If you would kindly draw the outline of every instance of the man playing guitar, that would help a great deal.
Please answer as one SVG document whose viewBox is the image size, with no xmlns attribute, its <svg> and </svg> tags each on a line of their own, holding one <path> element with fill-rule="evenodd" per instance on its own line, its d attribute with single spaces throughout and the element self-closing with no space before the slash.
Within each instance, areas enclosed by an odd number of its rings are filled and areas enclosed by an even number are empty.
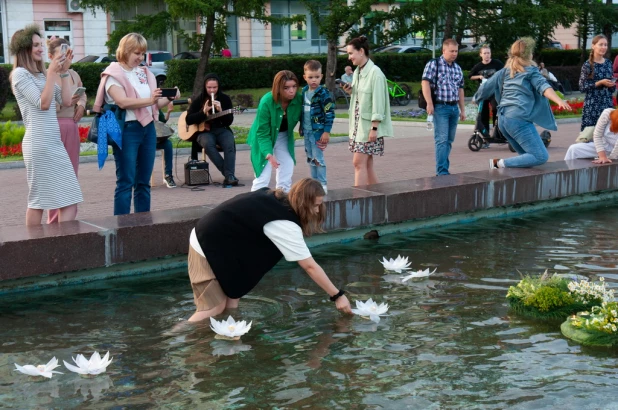
<svg viewBox="0 0 618 410">
<path fill-rule="evenodd" d="M 224 177 L 223 186 L 238 186 L 238 180 L 235 176 L 235 170 L 236 150 L 233 133 L 230 126 L 233 122 L 233 114 L 230 110 L 230 113 L 208 121 L 209 130 L 199 133 L 193 141 L 191 159 L 197 159 L 200 148 L 205 148 L 207 156 Z M 198 98 L 193 100 L 187 112 L 186 119 L 186 125 L 197 125 L 206 122 L 207 116 L 216 113 L 232 109 L 232 102 L 229 96 L 219 91 L 219 78 L 215 73 L 210 73 L 205 76 L 204 83 L 204 89 Z M 222 150 L 223 158 L 219 152 L 217 145 Z"/>
</svg>

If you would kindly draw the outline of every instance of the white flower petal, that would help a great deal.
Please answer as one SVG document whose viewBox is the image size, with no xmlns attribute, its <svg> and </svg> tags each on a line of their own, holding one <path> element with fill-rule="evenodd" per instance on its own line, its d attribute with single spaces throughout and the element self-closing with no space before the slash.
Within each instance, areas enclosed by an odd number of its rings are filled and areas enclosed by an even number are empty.
<svg viewBox="0 0 618 410">
<path fill-rule="evenodd" d="M 69 370 L 76 373 L 81 374 L 88 374 L 88 371 L 79 367 L 72 365 L 63 360 L 65 367 Z"/>
</svg>

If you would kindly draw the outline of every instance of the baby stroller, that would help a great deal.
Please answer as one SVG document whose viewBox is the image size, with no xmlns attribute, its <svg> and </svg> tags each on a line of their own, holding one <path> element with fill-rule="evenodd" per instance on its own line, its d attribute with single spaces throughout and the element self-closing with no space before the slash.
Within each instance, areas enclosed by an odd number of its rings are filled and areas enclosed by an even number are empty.
<svg viewBox="0 0 618 410">
<path fill-rule="evenodd" d="M 470 138 L 468 142 L 468 146 L 470 150 L 475 152 L 480 150 L 486 144 L 507 144 L 511 152 L 515 152 L 515 150 L 500 131 L 498 125 L 499 119 L 496 112 L 494 115 L 496 121 L 490 136 L 489 129 L 489 124 L 484 124 L 482 120 L 482 114 L 483 105 L 487 102 L 482 100 L 479 104 L 478 112 L 476 120 L 474 133 Z M 551 133 L 545 129 L 540 135 L 546 148 L 549 146 L 551 141 Z M 496 70 L 493 69 L 489 70 L 482 70 L 480 74 L 487 78 L 494 74 Z"/>
</svg>

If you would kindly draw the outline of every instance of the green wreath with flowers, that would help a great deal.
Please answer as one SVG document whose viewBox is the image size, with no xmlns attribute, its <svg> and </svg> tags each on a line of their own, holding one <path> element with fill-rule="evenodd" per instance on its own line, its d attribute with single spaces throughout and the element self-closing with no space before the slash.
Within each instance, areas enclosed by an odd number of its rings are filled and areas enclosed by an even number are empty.
<svg viewBox="0 0 618 410">
<path fill-rule="evenodd" d="M 580 312 L 568 318 L 561 326 L 561 331 L 564 336 L 577 342 L 583 345 L 594 346 L 618 346 L 618 303 L 614 301 L 610 302 L 604 302 L 599 306 L 594 306 L 588 311 Z"/>
<path fill-rule="evenodd" d="M 578 282 L 562 275 L 549 275 L 547 270 L 544 274 L 536 277 L 526 276 L 515 286 L 510 286 L 506 296 L 513 311 L 524 316 L 539 319 L 549 320 L 554 319 L 563 319 L 579 311 L 585 311 L 601 304 L 604 300 L 608 300 L 610 292 L 613 301 L 613 292 L 606 289 L 603 281 L 599 284 L 591 283 L 585 280 Z"/>
</svg>

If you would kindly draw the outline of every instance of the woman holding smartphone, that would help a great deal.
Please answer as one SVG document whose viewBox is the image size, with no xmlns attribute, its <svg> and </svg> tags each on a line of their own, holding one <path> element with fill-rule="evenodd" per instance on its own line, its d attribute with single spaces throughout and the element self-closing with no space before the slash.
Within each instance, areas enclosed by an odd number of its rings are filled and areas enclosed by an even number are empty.
<svg viewBox="0 0 618 410">
<path fill-rule="evenodd" d="M 29 191 L 26 215 L 26 225 L 40 225 L 44 209 L 59 209 L 59 222 L 74 220 L 76 215 L 76 204 L 82 201 L 82 193 L 69 157 L 62 143 L 56 113 L 56 105 L 71 106 L 71 93 L 69 89 L 69 68 L 73 57 L 71 49 L 64 55 L 58 55 L 51 60 L 47 70 L 44 64 L 44 44 L 40 29 L 35 23 L 15 32 L 11 39 L 9 49 L 14 58 L 14 64 L 10 76 L 11 86 L 21 113 L 26 131 L 22 143 L 22 147 Z M 62 84 L 62 88 L 57 85 L 57 80 Z"/>
<path fill-rule="evenodd" d="M 78 171 L 80 147 L 80 140 L 78 127 L 78 123 L 84 115 L 87 97 L 84 91 L 81 79 L 78 73 L 69 68 L 69 87 L 72 96 L 71 105 L 68 107 L 57 105 L 56 110 L 60 131 L 60 137 L 75 171 L 77 177 Z M 69 45 L 66 39 L 53 37 L 47 40 L 48 52 L 48 57 L 50 61 L 56 57 L 67 53 Z M 47 223 L 49 224 L 58 222 L 59 213 L 57 209 L 50 209 L 48 213 Z M 62 88 L 62 83 L 59 77 L 55 83 Z"/>
<path fill-rule="evenodd" d="M 612 95 L 616 88 L 613 72 L 612 62 L 604 57 L 608 47 L 608 43 L 607 38 L 603 35 L 597 35 L 592 40 L 592 46 L 589 58 L 582 66 L 579 82 L 580 91 L 586 93 L 582 114 L 581 130 L 588 126 L 595 126 L 602 112 L 608 108 L 613 108 L 613 100 Z"/>
<path fill-rule="evenodd" d="M 174 97 L 161 98 L 162 93 L 151 71 L 140 65 L 147 49 L 146 39 L 138 33 L 129 33 L 120 40 L 116 55 L 118 62 L 111 63 L 101 75 L 101 80 L 93 110 L 99 113 L 104 104 L 114 104 L 125 111 L 125 119 L 122 130 L 122 149 L 115 145 L 112 146 L 115 161 L 117 178 L 114 199 L 114 215 L 130 214 L 131 204 L 133 197 L 134 212 L 149 212 L 151 203 L 150 180 L 155 160 L 156 134 L 154 120 L 158 118 L 158 110 L 169 103 Z M 175 98 L 179 96 L 178 90 Z"/>
</svg>

